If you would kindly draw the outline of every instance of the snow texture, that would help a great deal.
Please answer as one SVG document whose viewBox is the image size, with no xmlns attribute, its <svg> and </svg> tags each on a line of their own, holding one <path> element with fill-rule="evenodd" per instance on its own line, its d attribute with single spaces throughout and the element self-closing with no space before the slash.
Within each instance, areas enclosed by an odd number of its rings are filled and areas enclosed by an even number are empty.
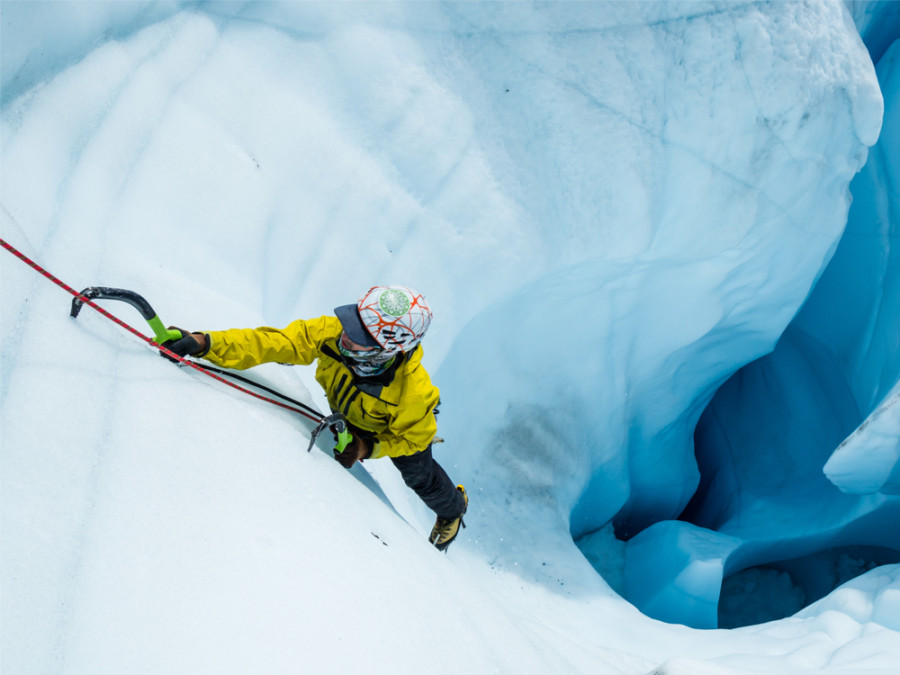
<svg viewBox="0 0 900 675">
<path fill-rule="evenodd" d="M 305 453 L 311 424 L 167 362 L 90 309 L 70 320 L 66 293 L 2 252 L 0 516 L 0 642 L 4 671 L 27 673 L 294 672 L 433 672 L 787 673 L 891 670 L 900 659 L 900 565 L 890 564 L 898 542 L 900 321 L 897 231 L 897 55 L 891 10 L 874 3 L 801 2 L 386 3 L 6 2 L 2 3 L 1 236 L 72 286 L 115 285 L 145 294 L 165 321 L 195 330 L 278 324 L 331 312 L 376 283 L 403 283 L 424 292 L 436 314 L 424 346 L 425 363 L 442 392 L 438 459 L 470 492 L 468 528 L 444 557 L 424 541 L 433 518 L 405 487 L 389 462 L 372 461 L 348 474 L 324 452 Z M 264 366 L 250 376 L 325 409 L 310 369 Z M 778 597 L 783 618 L 732 630 L 717 629 L 725 606 L 758 613 L 740 598 L 757 588 L 757 598 Z M 142 329 L 140 317 L 125 305 L 108 308 Z"/>
</svg>

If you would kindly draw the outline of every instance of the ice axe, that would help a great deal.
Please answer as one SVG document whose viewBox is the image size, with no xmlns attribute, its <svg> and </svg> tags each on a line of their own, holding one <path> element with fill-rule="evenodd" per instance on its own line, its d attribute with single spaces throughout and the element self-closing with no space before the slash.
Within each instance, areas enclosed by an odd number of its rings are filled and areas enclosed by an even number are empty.
<svg viewBox="0 0 900 675">
<path fill-rule="evenodd" d="M 187 366 L 246 394 L 297 413 L 319 424 L 323 416 L 313 408 L 260 383 L 233 373 L 186 359 L 168 350 L 164 343 L 182 338 L 182 332 L 177 329 L 166 329 L 148 301 L 136 292 L 125 289 L 105 287 L 88 287 L 79 294 L 70 287 L 64 285 L 51 275 L 31 261 L 18 254 L 27 263 L 52 280 L 61 285 L 74 296 L 70 313 L 73 318 L 77 317 L 85 302 L 108 318 L 143 340 L 158 348 L 166 358 L 181 365 Z M 94 303 L 92 299 L 111 299 L 123 301 L 137 309 L 153 330 L 155 342 Z M 227 380 L 229 379 L 239 381 L 278 397 L 291 405 L 270 398 Z"/>
<path fill-rule="evenodd" d="M 73 298 L 70 314 L 73 318 L 77 317 L 84 303 L 83 299 L 109 299 L 123 301 L 137 309 L 150 326 L 154 333 L 155 340 L 159 345 L 169 340 L 176 340 L 182 337 L 181 331 L 167 329 L 147 300 L 137 293 L 126 289 L 103 287 L 89 287 L 80 292 L 80 296 Z"/>
<path fill-rule="evenodd" d="M 346 417 L 341 412 L 337 412 L 323 418 L 312 432 L 309 445 L 307 451 L 310 452 L 319 434 L 327 428 L 331 427 L 337 436 L 337 443 L 334 449 L 337 453 L 342 453 L 353 440 L 352 434 L 348 429 Z"/>
</svg>

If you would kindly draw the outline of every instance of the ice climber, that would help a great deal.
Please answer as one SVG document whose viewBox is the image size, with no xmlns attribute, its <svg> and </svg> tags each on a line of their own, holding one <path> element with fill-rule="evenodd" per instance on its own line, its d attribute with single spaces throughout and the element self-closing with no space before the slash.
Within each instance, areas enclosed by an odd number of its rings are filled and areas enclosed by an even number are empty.
<svg viewBox="0 0 900 675">
<path fill-rule="evenodd" d="M 433 456 L 431 447 L 437 428 L 435 416 L 439 402 L 439 393 L 422 364 L 421 342 L 433 315 L 423 296 L 404 286 L 376 286 L 363 293 L 357 303 L 336 307 L 335 315 L 295 321 L 282 329 L 268 327 L 189 333 L 181 330 L 182 338 L 166 343 L 167 348 L 182 356 L 190 355 L 204 358 L 219 366 L 239 370 L 270 362 L 307 365 L 317 361 L 315 378 L 323 388 L 332 411 L 344 414 L 351 437 L 348 445 L 334 448 L 335 459 L 348 470 L 355 462 L 388 456 L 399 470 L 405 482 L 438 517 L 428 540 L 440 550 L 445 550 L 458 534 L 469 501 L 463 485 L 455 486 Z"/>
</svg>

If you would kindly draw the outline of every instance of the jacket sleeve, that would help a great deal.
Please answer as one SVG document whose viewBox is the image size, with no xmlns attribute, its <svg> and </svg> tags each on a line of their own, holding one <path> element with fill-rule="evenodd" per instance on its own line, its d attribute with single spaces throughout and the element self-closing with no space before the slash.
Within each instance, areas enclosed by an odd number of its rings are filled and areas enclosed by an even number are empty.
<svg viewBox="0 0 900 675">
<path fill-rule="evenodd" d="M 419 365 L 411 375 L 404 390 L 400 403 L 388 422 L 388 428 L 384 432 L 377 434 L 371 457 L 375 458 L 387 456 L 392 457 L 411 455 L 425 450 L 432 443 L 437 431 L 437 425 L 434 410 L 439 401 L 439 390 L 431 382 L 426 370 Z"/>
<path fill-rule="evenodd" d="M 281 329 L 262 327 L 250 329 L 235 329 L 208 332 L 211 350 L 203 357 L 219 366 L 240 370 L 271 362 L 302 365 L 311 364 L 318 356 L 319 347 L 327 340 L 340 334 L 341 329 L 338 317 L 325 316 L 310 320 L 298 320 Z"/>
</svg>

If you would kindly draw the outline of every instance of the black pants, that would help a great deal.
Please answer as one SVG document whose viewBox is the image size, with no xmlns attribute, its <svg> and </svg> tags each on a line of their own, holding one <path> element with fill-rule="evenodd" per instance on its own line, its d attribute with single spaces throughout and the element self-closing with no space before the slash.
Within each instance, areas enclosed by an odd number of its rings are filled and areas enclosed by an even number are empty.
<svg viewBox="0 0 900 675">
<path fill-rule="evenodd" d="M 433 457 L 430 445 L 426 450 L 413 455 L 390 458 L 400 472 L 405 482 L 439 518 L 452 519 L 462 515 L 465 506 L 463 496 L 456 488 L 446 473 Z"/>
</svg>

